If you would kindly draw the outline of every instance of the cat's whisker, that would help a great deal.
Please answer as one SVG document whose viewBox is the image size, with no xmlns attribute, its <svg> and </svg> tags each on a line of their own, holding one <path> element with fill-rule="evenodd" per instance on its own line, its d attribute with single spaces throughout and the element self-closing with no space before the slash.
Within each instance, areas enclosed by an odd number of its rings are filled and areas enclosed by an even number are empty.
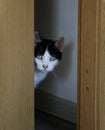
<svg viewBox="0 0 105 130">
<path fill-rule="evenodd" d="M 51 72 L 57 80 L 58 77 L 56 73 L 55 70 L 55 69 L 52 71 Z"/>
</svg>

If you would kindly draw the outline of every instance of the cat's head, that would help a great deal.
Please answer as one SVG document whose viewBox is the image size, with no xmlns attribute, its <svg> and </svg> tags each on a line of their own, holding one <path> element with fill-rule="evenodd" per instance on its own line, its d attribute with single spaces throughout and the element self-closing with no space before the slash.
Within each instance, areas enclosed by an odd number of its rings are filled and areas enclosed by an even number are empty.
<svg viewBox="0 0 105 130">
<path fill-rule="evenodd" d="M 37 33 L 39 32 L 35 32 L 35 50 L 34 54 L 35 60 L 35 67 L 39 70 L 45 72 L 49 72 L 53 70 L 58 64 L 62 58 L 62 53 L 64 45 L 64 37 L 58 38 L 60 39 L 55 41 L 41 38 L 41 36 Z"/>
</svg>

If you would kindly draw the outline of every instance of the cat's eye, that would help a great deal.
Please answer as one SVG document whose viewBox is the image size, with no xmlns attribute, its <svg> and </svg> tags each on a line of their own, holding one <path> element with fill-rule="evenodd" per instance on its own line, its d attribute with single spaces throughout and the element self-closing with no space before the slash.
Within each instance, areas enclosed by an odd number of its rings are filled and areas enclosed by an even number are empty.
<svg viewBox="0 0 105 130">
<path fill-rule="evenodd" d="M 54 57 L 50 57 L 50 61 L 53 61 L 57 59 L 53 56 Z"/>
<path fill-rule="evenodd" d="M 40 55 L 38 55 L 35 57 L 41 60 L 42 58 L 42 56 Z"/>
</svg>

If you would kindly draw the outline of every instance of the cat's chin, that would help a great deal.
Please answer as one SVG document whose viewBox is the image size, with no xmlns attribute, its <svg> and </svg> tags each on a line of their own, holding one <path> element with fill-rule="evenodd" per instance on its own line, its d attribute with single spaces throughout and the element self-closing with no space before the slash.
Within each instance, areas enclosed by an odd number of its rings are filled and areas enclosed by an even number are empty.
<svg viewBox="0 0 105 130">
<path fill-rule="evenodd" d="M 39 70 L 43 73 L 48 73 L 52 71 L 53 70 Z"/>
<path fill-rule="evenodd" d="M 53 70 L 40 70 L 44 73 L 48 73 L 52 71 Z"/>
<path fill-rule="evenodd" d="M 43 73 L 48 73 L 48 71 L 46 70 L 42 70 Z"/>
<path fill-rule="evenodd" d="M 46 70 L 41 70 L 39 69 L 37 70 L 43 73 L 47 73 L 51 71 Z"/>
</svg>

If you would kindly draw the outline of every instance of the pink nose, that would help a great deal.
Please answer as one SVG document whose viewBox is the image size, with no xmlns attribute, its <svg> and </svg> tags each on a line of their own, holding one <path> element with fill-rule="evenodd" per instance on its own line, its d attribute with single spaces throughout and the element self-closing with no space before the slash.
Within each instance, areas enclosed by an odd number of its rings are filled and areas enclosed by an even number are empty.
<svg viewBox="0 0 105 130">
<path fill-rule="evenodd" d="M 48 68 L 48 65 L 42 65 L 43 68 L 46 69 Z"/>
</svg>

